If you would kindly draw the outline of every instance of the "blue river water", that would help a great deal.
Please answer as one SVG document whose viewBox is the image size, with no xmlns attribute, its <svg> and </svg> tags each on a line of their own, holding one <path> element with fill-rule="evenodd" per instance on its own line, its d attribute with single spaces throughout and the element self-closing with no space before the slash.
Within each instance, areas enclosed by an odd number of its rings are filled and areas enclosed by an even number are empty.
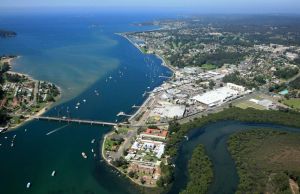
<svg viewBox="0 0 300 194">
<path fill-rule="evenodd" d="M 116 115 L 120 110 L 130 114 L 135 111 L 131 106 L 141 104 L 145 99 L 144 92 L 152 89 L 162 83 L 165 79 L 158 76 L 163 75 L 168 76 L 172 73 L 165 67 L 161 65 L 162 61 L 153 55 L 144 55 L 127 40 L 115 33 L 122 32 L 152 29 L 156 27 L 136 27 L 133 23 L 156 19 L 148 15 L 130 15 L 93 13 L 39 14 L 0 15 L 0 28 L 16 31 L 19 36 L 8 39 L 0 39 L 0 54 L 10 54 L 22 56 L 13 63 L 13 70 L 28 74 L 37 79 L 50 81 L 62 88 L 62 99 L 45 115 L 60 116 L 66 115 L 69 108 L 71 118 L 76 118 L 112 121 L 119 119 Z M 139 191 L 127 180 L 114 173 L 100 158 L 100 145 L 103 135 L 111 129 L 106 127 L 57 123 L 42 121 L 32 121 L 14 131 L 4 134 L 0 134 L 0 165 L 1 178 L 0 185 L 1 193 L 38 193 L 79 193 L 135 193 Z M 16 135 L 15 146 L 10 148 L 10 143 L 14 135 Z M 82 159 L 81 152 L 86 152 L 88 156 L 87 160 Z M 26 182 L 31 182 L 32 186 L 28 191 L 26 188 Z M 97 155 L 94 159 L 91 149 L 95 150 Z M 50 176 L 54 169 L 57 173 L 55 177 Z M 79 101 L 81 104 L 78 109 L 74 108 Z M 92 144 L 91 139 L 96 139 L 96 143 Z"/>
</svg>

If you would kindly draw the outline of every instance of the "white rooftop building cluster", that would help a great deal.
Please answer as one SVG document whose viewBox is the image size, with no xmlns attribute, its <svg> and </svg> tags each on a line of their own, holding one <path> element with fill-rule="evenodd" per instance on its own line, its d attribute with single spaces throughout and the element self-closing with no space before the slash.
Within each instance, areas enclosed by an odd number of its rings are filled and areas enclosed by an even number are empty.
<svg viewBox="0 0 300 194">
<path fill-rule="evenodd" d="M 229 101 L 245 93 L 246 89 L 242 86 L 230 83 L 227 83 L 225 87 L 220 87 L 216 89 L 209 90 L 209 83 L 211 80 L 217 84 L 215 85 L 220 85 L 224 76 L 232 71 L 230 68 L 204 72 L 200 67 L 187 67 L 175 70 L 175 78 L 166 82 L 159 87 L 155 88 L 151 96 L 155 101 L 149 114 L 149 123 L 153 123 L 153 121 L 166 121 L 166 119 L 170 119 L 179 118 L 193 114 L 211 107 L 220 105 L 225 102 Z"/>
<path fill-rule="evenodd" d="M 202 104 L 208 107 L 212 107 L 220 105 L 237 97 L 242 93 L 239 92 L 244 92 L 245 90 L 245 88 L 241 86 L 239 86 L 232 84 L 227 84 L 227 86 L 223 87 L 204 93 L 205 94 L 196 95 L 193 99 Z"/>
</svg>

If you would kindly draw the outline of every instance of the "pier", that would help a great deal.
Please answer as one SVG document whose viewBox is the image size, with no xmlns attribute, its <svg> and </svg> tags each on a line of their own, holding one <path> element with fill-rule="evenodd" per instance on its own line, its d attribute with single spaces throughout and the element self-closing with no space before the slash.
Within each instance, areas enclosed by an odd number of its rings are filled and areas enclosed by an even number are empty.
<svg viewBox="0 0 300 194">
<path fill-rule="evenodd" d="M 119 124 L 117 123 L 110 122 L 98 121 L 89 120 L 79 119 L 65 118 L 55 117 L 39 116 L 34 116 L 31 118 L 38 120 L 42 120 L 55 121 L 71 123 L 86 124 L 94 125 L 109 126 L 116 126 Z"/>
<path fill-rule="evenodd" d="M 132 108 L 140 108 L 142 106 L 133 105 Z"/>
<path fill-rule="evenodd" d="M 159 78 L 164 78 L 171 79 L 172 77 L 171 75 L 171 77 L 160 75 Z"/>
<path fill-rule="evenodd" d="M 120 112 L 116 115 L 119 116 L 124 116 L 131 117 L 132 115 L 127 114 L 123 112 Z"/>
</svg>

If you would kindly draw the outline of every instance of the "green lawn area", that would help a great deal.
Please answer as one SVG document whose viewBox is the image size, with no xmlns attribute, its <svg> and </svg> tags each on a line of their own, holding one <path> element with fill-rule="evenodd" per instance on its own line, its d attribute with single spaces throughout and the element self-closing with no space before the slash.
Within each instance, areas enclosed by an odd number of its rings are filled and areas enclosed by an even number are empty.
<svg viewBox="0 0 300 194">
<path fill-rule="evenodd" d="M 296 98 L 294 99 L 284 100 L 283 103 L 290 107 L 298 109 L 300 109 L 300 99 L 298 98 L 297 100 Z"/>
<path fill-rule="evenodd" d="M 235 106 L 243 109 L 252 108 L 260 110 L 265 110 L 266 108 L 253 102 L 247 101 L 242 101 L 244 102 L 240 102 L 235 105 Z"/>
<path fill-rule="evenodd" d="M 148 50 L 146 48 L 142 47 L 140 47 L 141 51 L 145 54 L 147 54 Z"/>
<path fill-rule="evenodd" d="M 132 129 L 131 128 L 123 127 L 119 127 L 117 131 L 118 131 L 119 134 L 127 134 L 128 131 Z"/>
<path fill-rule="evenodd" d="M 212 64 L 203 64 L 201 67 L 204 69 L 209 70 L 216 69 L 216 66 Z"/>
<path fill-rule="evenodd" d="M 106 151 L 116 151 L 116 147 L 117 145 L 116 141 L 114 141 L 109 138 L 108 137 L 105 141 L 104 146 Z"/>
</svg>

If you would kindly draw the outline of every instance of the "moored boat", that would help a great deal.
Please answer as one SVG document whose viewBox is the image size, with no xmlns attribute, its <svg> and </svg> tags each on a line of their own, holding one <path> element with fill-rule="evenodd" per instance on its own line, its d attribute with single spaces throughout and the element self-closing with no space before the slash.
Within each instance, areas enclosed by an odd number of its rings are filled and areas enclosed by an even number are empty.
<svg viewBox="0 0 300 194">
<path fill-rule="evenodd" d="M 87 156 L 84 152 L 80 153 L 82 154 L 82 157 L 86 159 L 87 157 Z"/>
</svg>

